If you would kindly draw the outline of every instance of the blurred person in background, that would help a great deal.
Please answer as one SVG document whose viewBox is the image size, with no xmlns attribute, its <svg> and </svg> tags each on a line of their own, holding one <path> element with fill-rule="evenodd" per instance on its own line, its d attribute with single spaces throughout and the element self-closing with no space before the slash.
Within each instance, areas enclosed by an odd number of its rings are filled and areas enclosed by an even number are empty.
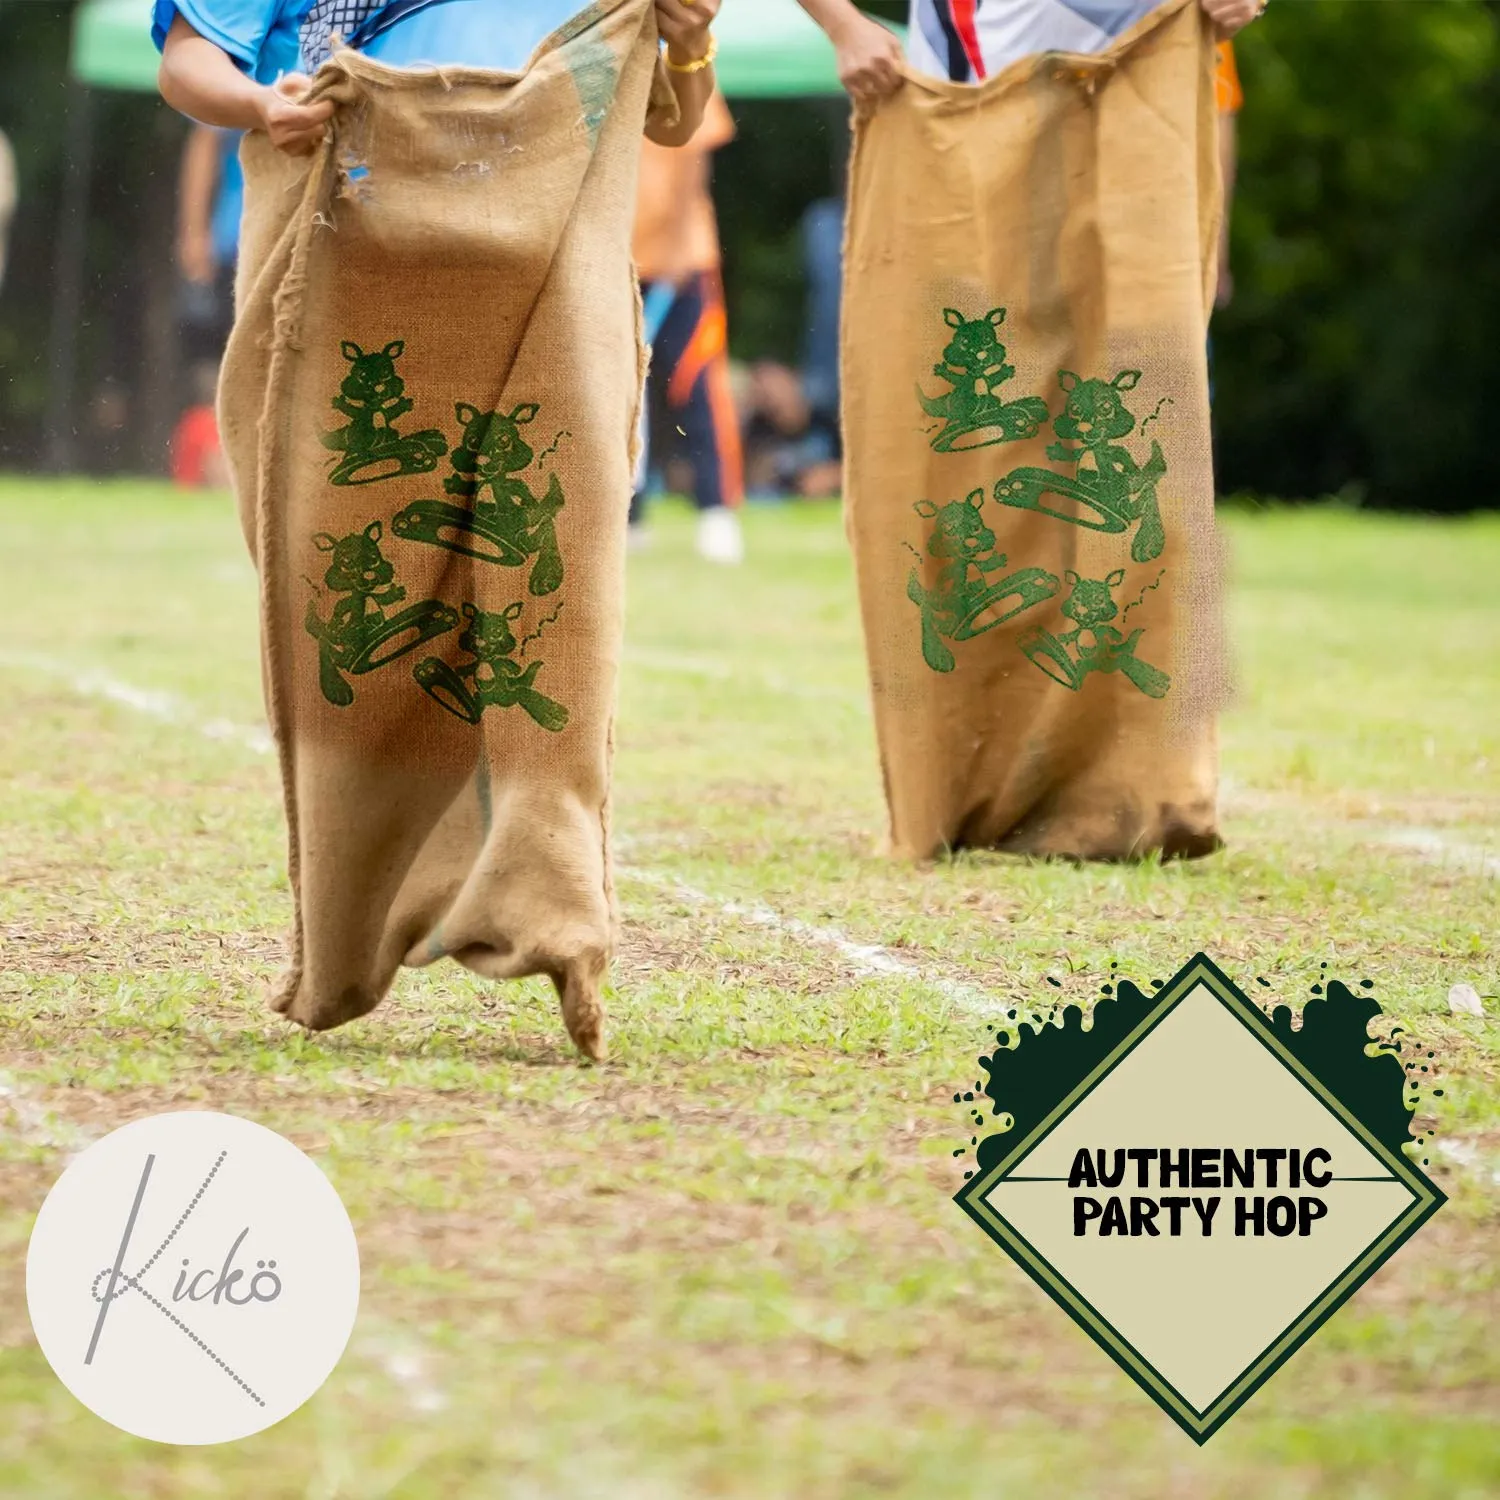
<svg viewBox="0 0 1500 1500">
<path fill-rule="evenodd" d="M 191 402 L 180 418 L 171 440 L 170 469 L 174 485 L 186 489 L 227 488 L 229 475 L 219 436 L 215 410 L 215 399 L 218 376 L 218 360 L 202 360 L 193 365 L 190 374 L 193 388 Z"/>
<path fill-rule="evenodd" d="M 186 404 L 171 439 L 171 472 L 176 485 L 192 488 L 221 486 L 226 477 L 213 405 L 218 363 L 233 323 L 235 273 L 244 187 L 238 152 L 242 132 L 194 124 L 185 143 L 179 177 L 176 261 L 182 284 L 180 310 L 184 353 L 190 384 Z"/>
<path fill-rule="evenodd" d="M 693 472 L 692 494 L 699 511 L 697 544 L 700 555 L 712 562 L 734 566 L 743 560 L 744 546 L 738 511 L 745 495 L 740 429 L 729 375 L 727 325 L 717 218 L 711 194 L 712 154 L 734 139 L 735 125 L 721 93 L 709 99 L 702 126 L 689 145 L 667 148 L 646 140 L 642 150 L 633 252 L 642 285 L 647 337 L 653 351 L 646 401 L 666 415 L 668 427 L 679 433 Z M 648 470 L 642 462 L 630 516 L 633 543 L 639 545 L 644 518 Z"/>
<path fill-rule="evenodd" d="M 1050 51 L 1089 53 L 1101 51 L 1157 6 L 1160 0 L 910 0 L 909 63 L 918 72 L 960 83 L 981 83 L 1022 57 Z M 903 83 L 901 44 L 891 31 L 859 10 L 854 0 L 799 0 L 803 8 L 821 26 L 836 48 L 840 79 L 854 99 L 871 103 L 894 92 Z M 1225 41 L 1265 10 L 1264 0 L 1200 0 L 1202 8 Z"/>
<path fill-rule="evenodd" d="M 745 438 L 747 490 L 755 499 L 826 498 L 839 494 L 842 476 L 837 421 L 817 412 L 804 381 L 795 370 L 774 361 L 760 361 L 750 369 L 747 380 Z"/>
<path fill-rule="evenodd" d="M 13 220 L 18 200 L 18 184 L 15 157 L 8 139 L 4 133 L 0 131 L 0 287 L 4 281 L 10 228 Z"/>
<path fill-rule="evenodd" d="M 216 357 L 223 347 L 233 320 L 233 287 L 243 200 L 243 180 L 238 153 L 241 132 L 194 124 L 185 143 L 179 177 L 176 259 L 183 284 L 183 320 L 196 357 Z"/>
<path fill-rule="evenodd" d="M 808 298 L 803 356 L 803 378 L 812 421 L 832 432 L 836 446 L 831 457 L 838 458 L 840 386 L 840 323 L 845 212 L 842 196 L 817 200 L 806 210 L 801 227 Z"/>
<path fill-rule="evenodd" d="M 1233 299 L 1233 281 L 1230 234 L 1232 210 L 1237 172 L 1237 145 L 1238 115 L 1244 101 L 1232 41 L 1222 40 L 1216 46 L 1215 88 L 1219 120 L 1218 142 L 1223 189 L 1215 308 L 1224 309 Z M 1213 338 L 1211 328 L 1207 338 L 1208 390 L 1212 417 L 1216 393 Z M 1214 439 L 1217 446 L 1217 421 L 1214 421 Z"/>
</svg>

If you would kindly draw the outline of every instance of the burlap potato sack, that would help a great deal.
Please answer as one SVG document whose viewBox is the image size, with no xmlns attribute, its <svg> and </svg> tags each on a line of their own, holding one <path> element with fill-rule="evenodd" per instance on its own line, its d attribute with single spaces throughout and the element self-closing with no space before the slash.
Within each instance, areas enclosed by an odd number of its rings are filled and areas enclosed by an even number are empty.
<svg viewBox="0 0 1500 1500">
<path fill-rule="evenodd" d="M 1168 0 L 1105 54 L 1028 58 L 977 87 L 912 76 L 894 97 L 858 121 L 852 174 L 843 340 L 847 523 L 855 557 L 893 853 L 919 859 L 966 845 L 1089 859 L 1202 854 L 1216 847 L 1216 733 L 1224 680 L 1205 348 L 1221 209 L 1211 38 L 1195 0 Z"/>
<path fill-rule="evenodd" d="M 401 967 L 450 958 L 494 979 L 549 974 L 576 1044 L 596 1057 L 603 1050 L 600 990 L 615 931 L 609 843 L 611 739 L 622 628 L 623 556 L 643 358 L 630 244 L 639 144 L 649 111 L 676 111 L 660 69 L 652 0 L 597 0 L 546 42 L 523 74 L 393 69 L 343 51 L 317 73 L 315 91 L 338 102 L 329 140 L 313 159 L 287 159 L 254 134 L 243 145 L 247 195 L 235 326 L 223 368 L 219 411 L 245 532 L 260 573 L 265 694 L 284 776 L 295 921 L 291 964 L 274 1004 L 309 1028 L 331 1027 L 374 1008 Z"/>
</svg>

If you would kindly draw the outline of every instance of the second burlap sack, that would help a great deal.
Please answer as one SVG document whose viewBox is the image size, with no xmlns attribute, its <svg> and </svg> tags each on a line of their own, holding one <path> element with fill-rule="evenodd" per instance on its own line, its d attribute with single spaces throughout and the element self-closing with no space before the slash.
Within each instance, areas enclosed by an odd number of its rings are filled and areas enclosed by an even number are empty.
<svg viewBox="0 0 1500 1500">
<path fill-rule="evenodd" d="M 1104 55 L 1030 58 L 978 87 L 916 78 L 856 126 L 843 329 L 848 524 L 855 556 L 893 852 L 918 859 L 965 846 L 1094 859 L 1203 854 L 1217 847 L 1215 722 L 1225 691 L 1205 348 L 1220 217 L 1212 43 L 1195 0 L 1169 0 Z"/>
</svg>

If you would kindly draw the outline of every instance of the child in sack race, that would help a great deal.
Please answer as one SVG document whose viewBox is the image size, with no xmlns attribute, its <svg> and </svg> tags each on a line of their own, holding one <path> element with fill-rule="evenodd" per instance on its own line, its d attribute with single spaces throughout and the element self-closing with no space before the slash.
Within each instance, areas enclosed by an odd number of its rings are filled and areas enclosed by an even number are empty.
<svg viewBox="0 0 1500 1500">
<path fill-rule="evenodd" d="M 604 1053 L 601 991 L 617 928 L 608 834 L 614 703 L 622 644 L 625 534 L 644 357 L 629 241 L 640 138 L 674 146 L 692 139 L 714 91 L 713 0 L 155 0 L 163 98 L 199 122 L 243 131 L 247 187 L 234 330 L 226 355 L 218 409 L 246 538 L 261 577 L 261 640 L 268 713 L 281 760 L 295 916 L 289 965 L 272 1004 L 311 1030 L 337 1026 L 378 1006 L 399 970 L 453 958 L 485 978 L 551 977 L 572 1042 L 591 1059 Z"/>
</svg>

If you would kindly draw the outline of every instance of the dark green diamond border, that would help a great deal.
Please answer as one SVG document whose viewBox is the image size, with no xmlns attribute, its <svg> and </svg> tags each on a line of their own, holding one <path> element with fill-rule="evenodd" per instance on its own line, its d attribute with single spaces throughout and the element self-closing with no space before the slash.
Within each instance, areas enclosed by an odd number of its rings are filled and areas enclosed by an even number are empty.
<svg viewBox="0 0 1500 1500">
<path fill-rule="evenodd" d="M 1446 1201 L 1446 1195 L 1400 1152 L 1390 1150 L 1282 1044 L 1261 1010 L 1201 951 L 1162 989 L 1138 1024 L 1032 1131 L 1018 1141 L 997 1164 L 966 1181 L 953 1200 L 1182 1428 L 1201 1447 Z M 1201 983 L 1367 1147 L 1413 1195 L 1406 1211 L 1260 1353 L 1256 1360 L 1203 1411 L 1192 1406 L 1000 1213 L 984 1201 L 987 1193 L 1002 1180 Z"/>
</svg>

